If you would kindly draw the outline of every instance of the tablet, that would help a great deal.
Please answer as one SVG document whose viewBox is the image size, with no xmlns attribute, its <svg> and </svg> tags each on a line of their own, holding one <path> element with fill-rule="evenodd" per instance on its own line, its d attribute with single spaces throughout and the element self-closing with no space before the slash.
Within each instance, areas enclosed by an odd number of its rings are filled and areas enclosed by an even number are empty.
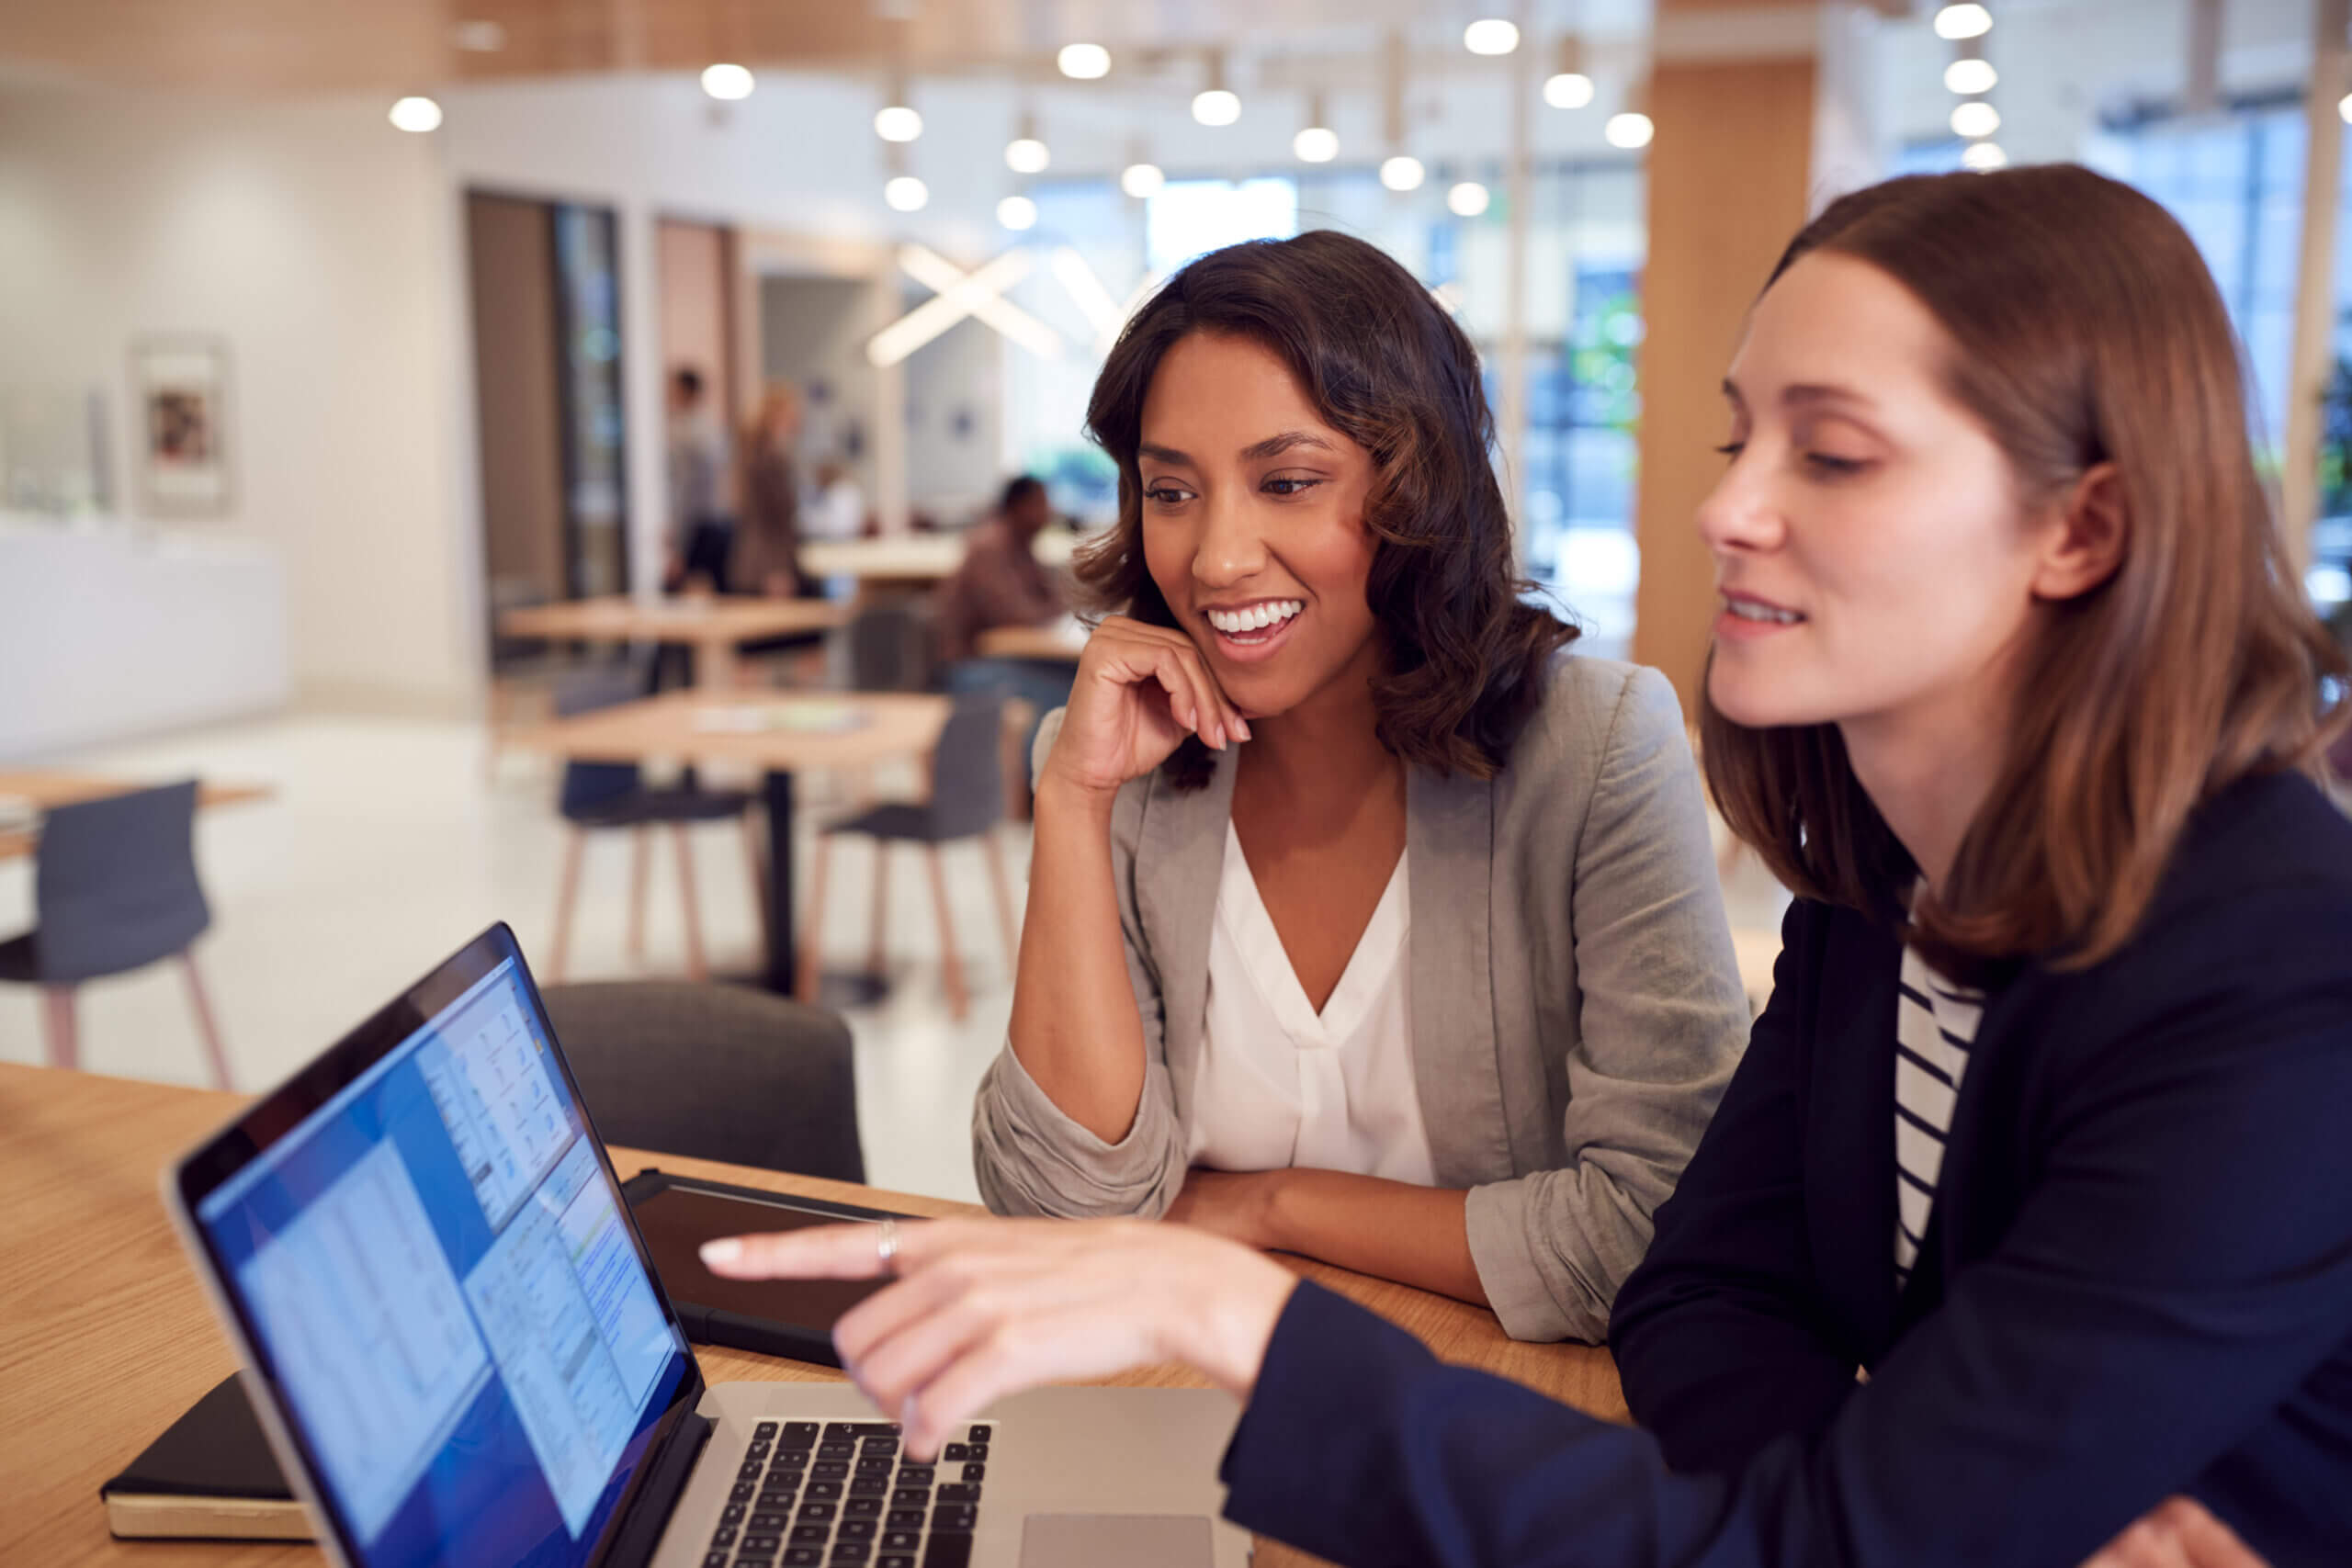
<svg viewBox="0 0 2352 1568">
<path fill-rule="evenodd" d="M 622 1187 L 662 1281 L 691 1340 L 839 1367 L 831 1338 L 832 1325 L 845 1311 L 890 1282 L 887 1280 L 743 1280 L 719 1278 L 701 1265 L 700 1245 L 721 1236 L 915 1216 L 707 1181 L 648 1168 L 627 1180 Z"/>
</svg>

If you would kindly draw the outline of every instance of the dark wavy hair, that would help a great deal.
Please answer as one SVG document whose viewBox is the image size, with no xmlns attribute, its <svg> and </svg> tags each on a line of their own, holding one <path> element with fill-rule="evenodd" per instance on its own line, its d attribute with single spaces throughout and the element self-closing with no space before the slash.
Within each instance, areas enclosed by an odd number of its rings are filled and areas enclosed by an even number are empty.
<svg viewBox="0 0 2352 1568">
<path fill-rule="evenodd" d="M 1181 270 L 1130 319 L 1109 355 L 1089 401 L 1088 433 L 1119 468 L 1119 518 L 1112 531 L 1080 553 L 1073 568 L 1097 615 L 1122 612 L 1152 625 L 1177 625 L 1145 561 L 1137 457 L 1144 402 L 1160 359 L 1176 343 L 1195 332 L 1248 338 L 1281 358 L 1322 420 L 1371 453 L 1376 471 L 1363 521 L 1376 540 L 1366 595 L 1385 644 L 1383 671 L 1373 682 L 1379 740 L 1394 754 L 1442 773 L 1492 778 L 1541 694 L 1545 664 L 1579 629 L 1521 596 L 1534 587 L 1514 575 L 1510 525 L 1488 455 L 1494 431 L 1476 352 L 1457 324 L 1407 270 L 1371 243 L 1334 231 L 1317 231 L 1289 240 L 1247 242 L 1203 255 Z M 1204 785 L 1214 764 L 1198 738 L 1188 738 L 1162 768 L 1179 789 Z"/>
</svg>

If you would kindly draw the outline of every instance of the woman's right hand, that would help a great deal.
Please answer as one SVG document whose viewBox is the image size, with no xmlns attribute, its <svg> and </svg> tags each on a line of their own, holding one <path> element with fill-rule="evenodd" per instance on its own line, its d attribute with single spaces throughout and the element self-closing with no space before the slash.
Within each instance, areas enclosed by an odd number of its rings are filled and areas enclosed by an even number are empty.
<svg viewBox="0 0 2352 1568">
<path fill-rule="evenodd" d="M 1041 773 L 1040 788 L 1050 780 L 1090 795 L 1111 795 L 1128 780 L 1148 773 L 1166 760 L 1189 733 L 1220 750 L 1230 740 L 1250 739 L 1247 723 L 1217 686 L 1196 646 L 1182 631 L 1112 615 L 1095 630 L 1081 654 L 1061 728 Z"/>
</svg>

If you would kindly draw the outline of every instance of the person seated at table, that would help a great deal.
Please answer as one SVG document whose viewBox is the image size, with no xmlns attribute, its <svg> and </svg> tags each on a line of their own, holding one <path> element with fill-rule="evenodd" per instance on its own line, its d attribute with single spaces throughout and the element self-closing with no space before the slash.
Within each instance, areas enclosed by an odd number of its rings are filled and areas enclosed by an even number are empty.
<svg viewBox="0 0 2352 1568">
<path fill-rule="evenodd" d="M 1121 471 L 1120 521 L 1079 571 L 1111 615 L 1087 643 L 1067 711 L 1038 747 L 1035 847 L 1010 1035 L 975 1104 L 976 1168 L 989 1207 L 1010 1214 L 1165 1216 L 1491 1306 L 1515 1337 L 1594 1339 L 1728 1078 L 1749 1022 L 1677 695 L 1657 672 L 1565 652 L 1577 629 L 1521 595 L 1475 349 L 1409 273 L 1363 241 L 1320 231 L 1216 252 L 1175 276 L 1125 330 L 1096 384 L 1088 422 Z"/>
<path fill-rule="evenodd" d="M 1035 558 L 1035 540 L 1054 517 L 1045 483 L 1024 473 L 1007 482 L 993 513 L 968 532 L 967 551 L 955 575 L 943 585 L 934 601 L 934 619 L 946 688 L 958 694 L 998 693 L 1027 701 L 1033 715 L 1027 736 L 1033 740 L 1046 715 L 1068 700 L 1073 671 L 1065 661 L 980 656 L 977 645 L 980 633 L 996 628 L 1046 626 L 1069 613 L 1064 592 L 1053 573 Z"/>
<path fill-rule="evenodd" d="M 903 1277 L 840 1320 L 843 1362 L 923 1454 L 980 1404 L 1023 1385 L 1183 1360 L 1250 1400 L 1225 1461 L 1230 1517 L 1341 1564 L 1977 1564 L 2343 1562 L 2352 1535 L 2352 830 L 2312 777 L 2352 670 L 2301 598 L 2249 442 L 2240 363 L 2223 305 L 2188 235 L 2149 198 L 2079 166 L 1895 180 L 1836 200 L 1788 247 L 1729 365 L 1727 468 L 1698 516 L 1723 598 L 1705 687 L 1703 761 L 1730 819 L 1795 888 L 1772 995 L 1733 1082 L 1616 1307 L 1611 1341 L 1636 1430 L 1587 1417 L 1506 1381 L 1438 1363 L 1410 1337 L 1250 1250 L 1182 1227 L 967 1221 L 904 1227 L 888 1260 L 865 1226 L 722 1244 L 713 1266 L 744 1276 Z"/>
</svg>

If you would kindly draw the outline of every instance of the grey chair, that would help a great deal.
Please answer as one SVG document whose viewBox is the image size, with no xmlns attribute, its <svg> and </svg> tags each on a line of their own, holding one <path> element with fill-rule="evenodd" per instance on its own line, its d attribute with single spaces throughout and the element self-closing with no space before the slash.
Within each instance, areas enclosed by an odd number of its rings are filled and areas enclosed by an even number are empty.
<svg viewBox="0 0 2352 1568">
<path fill-rule="evenodd" d="M 930 796 L 923 802 L 877 805 L 823 829 L 818 840 L 798 960 L 797 995 L 814 997 L 820 978 L 819 947 L 831 841 L 837 835 L 863 835 L 875 840 L 872 943 L 867 968 L 878 976 L 882 966 L 888 849 L 895 842 L 923 844 L 938 922 L 944 983 L 953 1017 L 960 1021 L 967 1010 L 968 996 L 956 942 L 939 850 L 942 844 L 977 839 L 985 852 L 1011 967 L 1017 959 L 1018 928 L 1001 850 L 992 831 L 1005 813 L 1001 742 L 1005 700 L 999 693 L 960 699 L 944 728 L 932 759 Z"/>
<path fill-rule="evenodd" d="M 850 1031 L 833 1013 L 749 988 L 726 985 L 655 981 L 549 986 L 542 991 L 547 1010 L 594 1123 L 606 1142 L 647 1150 L 856 1182 L 865 1179 L 858 1127 Z"/>
<path fill-rule="evenodd" d="M 36 984 L 45 991 L 47 1033 L 52 1063 L 70 1069 L 80 1065 L 75 992 L 84 981 L 136 970 L 166 958 L 178 959 L 215 1086 L 231 1088 L 231 1072 L 190 944 L 211 922 L 194 862 L 192 828 L 198 787 L 194 780 L 58 807 L 46 816 L 37 851 L 35 886 L 36 928 L 0 944 L 0 981 Z"/>
<path fill-rule="evenodd" d="M 674 787 L 649 788 L 634 762 L 571 761 L 564 767 L 558 808 L 571 829 L 560 874 L 555 929 L 544 971 L 549 981 L 560 981 L 565 972 L 585 842 L 590 832 L 626 829 L 632 835 L 632 856 L 628 947 L 631 958 L 642 957 L 650 829 L 669 828 L 681 885 L 688 976 L 698 980 L 707 976 L 691 854 L 684 829 L 693 823 L 734 820 L 739 824 L 764 948 L 767 908 L 761 848 L 752 818 L 752 796 L 746 791 L 700 789 L 690 773 Z M 647 665 L 640 660 L 571 672 L 560 681 L 554 700 L 559 716 L 571 716 L 638 699 L 647 689 Z"/>
<path fill-rule="evenodd" d="M 895 594 L 879 597 L 857 612 L 849 624 L 850 684 L 857 691 L 921 691 L 930 684 L 932 664 L 930 619 L 925 603 L 911 595 Z"/>
</svg>

